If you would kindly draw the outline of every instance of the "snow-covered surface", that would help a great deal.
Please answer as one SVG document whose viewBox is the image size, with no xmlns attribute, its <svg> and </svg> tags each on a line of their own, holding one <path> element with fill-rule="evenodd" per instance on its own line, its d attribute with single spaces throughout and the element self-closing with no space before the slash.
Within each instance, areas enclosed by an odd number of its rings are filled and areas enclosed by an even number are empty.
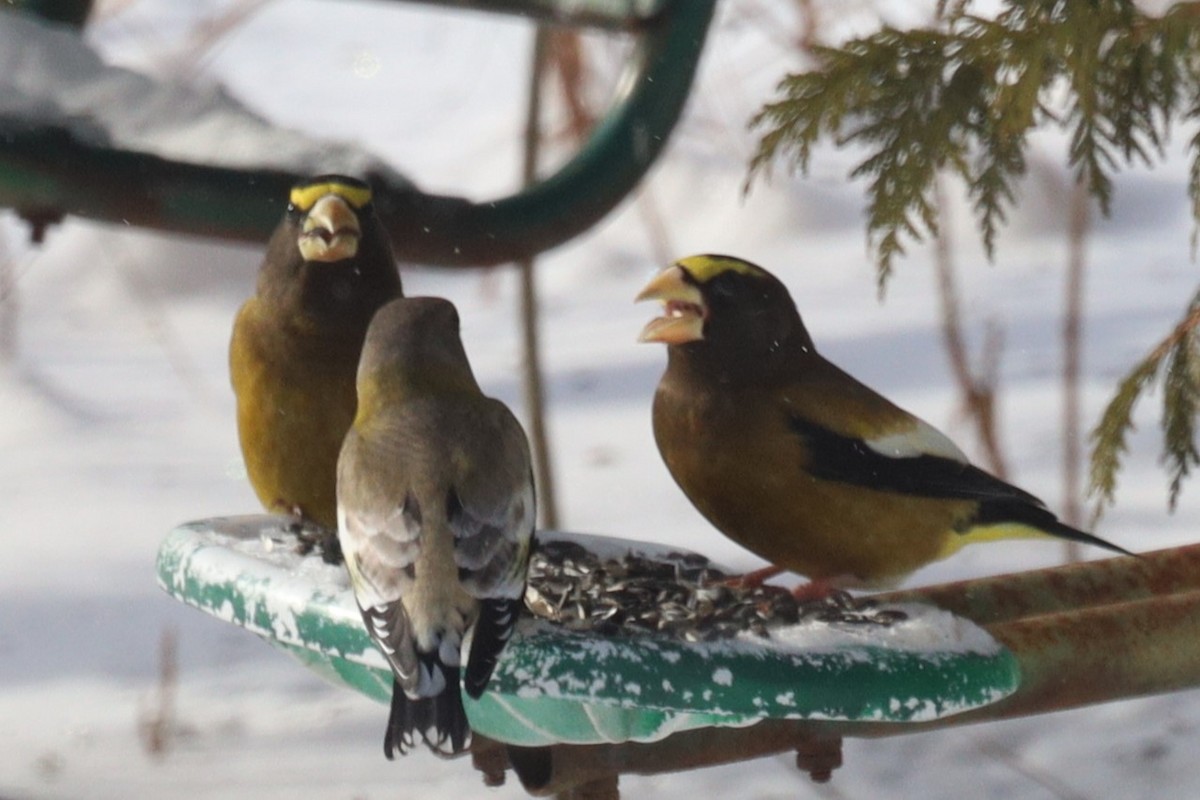
<svg viewBox="0 0 1200 800">
<path fill-rule="evenodd" d="M 51 26 L 24 15 L 7 14 L 0 18 L 0 114 L 66 127 L 82 139 L 124 149 L 148 152 L 178 160 L 238 167 L 269 167 L 313 172 L 382 173 L 397 179 L 396 172 L 358 147 L 347 143 L 321 142 L 301 132 L 281 128 L 246 107 L 216 83 L 196 83 L 171 76 L 154 76 L 106 63 L 75 31 L 64 26 Z"/>
<path fill-rule="evenodd" d="M 389 764 L 379 753 L 385 711 L 367 698 L 327 685 L 254 637 L 173 601 L 154 585 L 154 556 L 160 539 L 181 521 L 258 510 L 241 472 L 225 363 L 228 328 L 238 304 L 250 291 L 260 250 L 72 221 L 52 230 L 42 249 L 27 246 L 21 225 L 5 214 L 0 225 L 17 288 L 4 290 L 0 324 L 15 329 L 16 353 L 0 371 L 0 445 L 5 453 L 0 525 L 9 553 L 0 563 L 0 790 L 3 797 L 521 797 L 518 785 L 486 792 L 466 761 L 443 762 L 423 752 Z M 654 211 L 662 220 L 667 256 L 726 251 L 762 263 L 788 283 L 822 352 L 980 455 L 961 417 L 939 339 L 930 252 L 915 247 L 879 304 L 863 240 L 861 187 L 844 180 L 851 155 L 823 149 L 806 182 L 779 176 L 744 199 L 738 191 L 751 145 L 744 123 L 791 61 L 782 50 L 794 29 L 779 3 L 725 3 L 687 117 L 644 192 L 592 232 L 542 259 L 539 272 L 555 455 L 564 527 L 679 544 L 741 569 L 759 563 L 710 529 L 675 488 L 653 448 L 648 406 L 665 355 L 633 340 L 652 311 L 629 301 L 660 261 L 653 248 Z M 267 4 L 186 64 L 189 82 L 208 92 L 218 82 L 265 120 L 362 145 L 430 189 L 486 198 L 515 186 L 530 29 L 525 23 L 395 4 L 280 0 Z M 1004 798 L 1200 797 L 1200 692 L 1193 691 L 1028 719 L 884 740 L 850 740 L 831 789 L 812 787 L 787 756 L 675 775 L 621 778 L 625 796 Z M 1044 135 L 996 266 L 984 265 L 968 215 L 959 208 L 953 227 L 971 344 L 978 344 L 991 321 L 1003 328 L 1000 429 L 1017 482 L 1061 509 L 1058 369 L 1067 208 L 1061 139 Z M 1085 416 L 1095 420 L 1117 377 L 1162 335 L 1195 289 L 1184 160 L 1175 156 L 1166 167 L 1118 179 L 1113 219 L 1098 223 L 1088 251 Z M 514 277 L 509 271 L 454 273 L 405 268 L 408 293 L 446 295 L 461 307 L 467 349 L 485 389 L 520 409 Z M 229 3 L 104 2 L 86 38 L 109 63 L 172 80 L 184 67 L 174 60 Z M 1136 551 L 1196 540 L 1197 488 L 1189 485 L 1176 515 L 1166 514 L 1153 404 L 1144 403 L 1116 508 L 1099 533 Z M 1061 557 L 1053 544 L 1020 542 L 973 547 L 912 577 L 915 584 L 1045 566 Z M 178 668 L 164 753 L 153 755 L 143 743 L 159 708 L 158 651 L 165 631 L 178 641 Z M 172 135 L 194 147 L 222 151 L 227 135 L 185 125 Z M 115 117 L 137 119 L 147 102 L 100 97 Z M 38 82 L 48 63 L 8 61 L 4 71 Z"/>
<path fill-rule="evenodd" d="M 361 621 L 346 569 L 326 564 L 319 556 L 301 557 L 296 552 L 296 537 L 284 529 L 279 517 L 249 517 L 235 519 L 227 531 L 214 532 L 208 526 L 191 525 L 172 533 L 168 555 L 159 559 L 159 583 L 169 592 L 194 604 L 205 599 L 196 596 L 191 586 L 209 590 L 222 599 L 206 602 L 204 610 L 225 622 L 236 623 L 285 645 L 311 647 L 297 618 L 320 604 L 321 617 L 360 628 Z M 342 653 L 347 660 L 386 670 L 388 664 L 381 654 L 367 639 L 357 651 Z"/>
<path fill-rule="evenodd" d="M 783 627 L 772 633 L 772 641 L 783 651 L 800 648 L 815 651 L 853 648 L 859 646 L 872 646 L 895 649 L 911 653 L 968 653 L 986 655 L 996 653 L 1000 646 L 988 633 L 973 623 L 931 606 L 907 603 L 887 607 L 905 612 L 906 618 L 883 627 L 839 622 L 815 622 L 808 624 Z M 743 638 L 753 643 L 758 638 L 748 634 Z"/>
</svg>

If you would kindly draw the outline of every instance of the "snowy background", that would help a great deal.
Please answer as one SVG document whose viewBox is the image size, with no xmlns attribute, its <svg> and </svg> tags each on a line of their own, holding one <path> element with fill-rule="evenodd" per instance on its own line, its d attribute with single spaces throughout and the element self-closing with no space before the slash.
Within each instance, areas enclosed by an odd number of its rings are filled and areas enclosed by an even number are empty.
<svg viewBox="0 0 1200 800">
<path fill-rule="evenodd" d="M 517 783 L 487 791 L 465 761 L 445 763 L 423 752 L 389 764 L 379 752 L 386 708 L 323 682 L 249 634 L 182 606 L 155 588 L 153 564 L 158 541 L 180 521 L 257 510 L 240 465 L 225 358 L 232 315 L 251 289 L 261 250 L 69 220 L 33 248 L 21 223 L 0 212 L 0 255 L 16 280 L 0 300 L 8 353 L 0 367 L 0 537 L 0 798 L 521 797 Z M 599 227 L 539 262 L 551 429 L 565 528 L 685 544 L 739 568 L 759 563 L 711 530 L 674 487 L 652 444 L 648 404 L 665 360 L 663 349 L 634 342 L 653 309 L 630 301 L 663 257 L 726 251 L 759 262 L 785 279 L 823 353 L 978 453 L 960 411 L 940 340 L 930 251 L 915 247 L 879 303 L 863 236 L 862 189 L 844 179 L 852 156 L 826 149 L 806 181 L 778 177 L 743 200 L 739 190 L 753 142 L 744 123 L 792 61 L 792 20 L 780 2 L 724 2 L 687 115 L 648 184 Z M 514 188 L 532 26 L 520 21 L 395 4 L 289 0 L 238 3 L 114 0 L 100 5 L 84 39 L 106 62 L 188 85 L 219 107 L 235 98 L 273 124 L 369 150 L 431 190 L 488 198 Z M 1200 796 L 1200 692 L 1190 692 L 1006 723 L 879 741 L 847 741 L 845 765 L 827 787 L 812 786 L 785 756 L 680 775 L 622 778 L 626 797 L 1154 798 Z M 954 217 L 968 334 L 977 345 L 988 323 L 1003 328 L 1001 431 L 1016 481 L 1061 508 L 1059 346 L 1067 216 L 1060 141 L 1041 137 L 1039 178 L 1029 180 L 995 265 L 984 263 L 965 210 Z M 1119 179 L 1113 219 L 1100 223 L 1088 245 L 1085 418 L 1094 422 L 1116 379 L 1175 322 L 1199 277 L 1189 255 L 1185 160 L 1174 156 L 1166 166 Z M 520 410 L 514 273 L 507 269 L 456 272 L 404 267 L 406 293 L 446 295 L 460 306 L 468 351 L 484 388 Z M 1187 487 L 1176 515 L 1167 515 L 1153 402 L 1144 402 L 1117 506 L 1099 533 L 1136 551 L 1196 540 L 1197 488 Z M 280 152 L 288 135 L 256 148 L 241 122 L 191 119 L 165 95 L 153 116 L 129 106 L 128 81 L 104 88 L 109 116 L 135 118 L 126 134 L 170 151 L 252 158 Z M 909 585 L 1050 565 L 1062 557 L 1055 544 L 1019 543 L 972 548 L 913 577 Z M 13 57 L 12 21 L 0 18 L 6 106 L 37 104 L 24 95 L 72 64 L 86 78 L 87 59 L 56 46 L 47 58 Z M 164 638 L 176 641 L 178 670 L 166 736 L 156 748 L 151 724 L 161 713 L 159 656 Z M 614 73 L 621 47 L 603 40 L 588 49 L 606 75 Z"/>
</svg>

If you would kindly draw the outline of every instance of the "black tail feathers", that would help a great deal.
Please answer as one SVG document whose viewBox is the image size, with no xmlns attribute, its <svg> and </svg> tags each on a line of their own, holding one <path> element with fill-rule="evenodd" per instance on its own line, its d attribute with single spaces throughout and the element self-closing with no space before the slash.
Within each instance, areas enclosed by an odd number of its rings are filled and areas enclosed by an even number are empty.
<svg viewBox="0 0 1200 800">
<path fill-rule="evenodd" d="M 1077 529 L 1055 519 L 1055 524 L 1046 528 L 1048 532 L 1061 538 L 1098 547 L 1127 556 L 1139 557 L 1134 553 L 1094 535 Z"/>
<path fill-rule="evenodd" d="M 1124 555 L 1137 557 L 1136 554 L 1094 535 L 1077 529 L 1059 520 L 1055 514 L 1040 505 L 1010 501 L 991 501 L 981 503 L 978 511 L 972 522 L 979 525 L 1010 523 L 1024 524 L 1056 537 L 1101 548 Z"/>
<path fill-rule="evenodd" d="M 483 693 L 497 664 L 502 651 L 513 632 L 524 604 L 523 597 L 513 598 L 496 598 L 485 600 L 481 603 L 480 612 L 475 625 L 470 652 L 465 669 L 464 688 L 470 698 L 478 699 Z"/>
<path fill-rule="evenodd" d="M 445 690 L 434 696 L 415 699 L 408 697 L 398 682 L 394 681 L 391 708 L 384 741 L 384 754 L 390 761 L 397 750 L 403 756 L 414 746 L 417 735 L 437 755 L 450 756 L 463 752 L 470 744 L 471 734 L 460 692 L 458 667 L 443 667 L 447 682 Z"/>
</svg>

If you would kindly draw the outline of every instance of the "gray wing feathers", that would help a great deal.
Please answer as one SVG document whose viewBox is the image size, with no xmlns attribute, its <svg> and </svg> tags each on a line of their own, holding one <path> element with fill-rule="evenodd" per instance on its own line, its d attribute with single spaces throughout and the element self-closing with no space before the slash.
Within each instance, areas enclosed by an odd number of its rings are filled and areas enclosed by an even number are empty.
<svg viewBox="0 0 1200 800">
<path fill-rule="evenodd" d="M 361 609 L 384 606 L 399 600 L 411 586 L 414 566 L 420 554 L 421 510 L 410 491 L 397 498 L 395 491 L 381 491 L 371 486 L 372 472 L 360 463 L 364 443 L 352 433 L 339 462 L 339 536 Z M 356 484 L 352 488 L 342 474 L 354 470 Z"/>
<path fill-rule="evenodd" d="M 495 402 L 490 407 L 489 431 L 483 432 L 500 445 L 470 474 L 464 475 L 447 497 L 447 521 L 455 539 L 455 557 L 464 589 L 475 598 L 520 597 L 524 591 L 525 569 L 536 513 L 529 452 L 525 437 L 517 421 L 503 405 Z"/>
</svg>

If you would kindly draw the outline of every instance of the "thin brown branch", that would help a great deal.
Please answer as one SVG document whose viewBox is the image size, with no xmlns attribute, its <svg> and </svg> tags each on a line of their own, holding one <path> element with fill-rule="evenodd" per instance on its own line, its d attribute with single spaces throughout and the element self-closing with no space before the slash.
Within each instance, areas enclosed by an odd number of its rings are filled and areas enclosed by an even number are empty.
<svg viewBox="0 0 1200 800">
<path fill-rule="evenodd" d="M 538 307 L 536 288 L 535 259 L 531 257 L 519 262 L 521 281 L 520 312 L 523 359 L 523 388 L 530 429 L 529 433 L 538 495 L 538 510 L 542 526 L 554 529 L 559 525 L 553 472 L 546 428 L 545 390 L 540 355 Z M 530 80 L 525 132 L 523 170 L 523 182 L 527 186 L 535 182 L 541 140 L 540 129 L 543 79 L 549 63 L 549 41 L 552 35 L 548 28 L 539 25 L 536 33 Z"/>
<path fill-rule="evenodd" d="M 242 1 L 210 17 L 204 19 L 190 31 L 187 39 L 179 51 L 168 56 L 168 69 L 185 77 L 192 77 L 203 69 L 202 63 L 206 56 L 213 51 L 222 40 L 232 32 L 243 26 L 248 20 L 267 6 L 272 0 L 240 0 Z"/>
<path fill-rule="evenodd" d="M 797 47 L 806 54 L 811 54 L 816 47 L 824 44 L 822 33 L 822 18 L 814 0 L 795 0 L 799 17 L 799 32 L 797 38 Z"/>
<path fill-rule="evenodd" d="M 549 68 L 556 78 L 563 104 L 566 110 L 567 122 L 566 134 L 572 141 L 582 142 L 595 126 L 597 115 L 587 100 L 588 71 L 583 52 L 582 38 L 578 31 L 565 28 L 556 28 L 549 31 L 546 45 Z"/>
<path fill-rule="evenodd" d="M 994 325 L 989 326 L 982 353 L 982 371 L 978 375 L 972 371 L 962 326 L 959 295 L 951 240 L 949 212 L 941 179 L 935 183 L 935 196 L 939 217 L 939 234 L 934 240 L 934 259 L 941 313 L 943 342 L 954 378 L 959 388 L 963 410 L 973 424 L 989 470 L 999 477 L 1008 478 L 1008 467 L 999 439 L 996 406 L 996 385 L 1001 347 L 1001 335 Z"/>
<path fill-rule="evenodd" d="M 1153 350 L 1144 358 L 1141 362 L 1156 362 L 1162 359 L 1187 336 L 1200 327 L 1200 304 L 1193 308 Z"/>
<path fill-rule="evenodd" d="M 177 635 L 172 627 L 165 627 L 161 634 L 159 646 L 159 673 L 156 695 L 151 708 L 144 709 L 139 720 L 139 731 L 143 747 L 149 755 L 161 759 L 167 755 L 176 732 L 175 697 L 178 681 Z"/>
<path fill-rule="evenodd" d="M 1063 324 L 1063 464 L 1063 521 L 1078 528 L 1083 522 L 1082 498 L 1083 452 L 1081 383 L 1086 249 L 1090 222 L 1089 206 L 1090 198 L 1087 182 L 1077 179 L 1071 190 L 1069 206 L 1067 283 Z M 1073 541 L 1063 544 L 1066 562 L 1077 562 L 1082 556 L 1082 547 Z"/>
</svg>

